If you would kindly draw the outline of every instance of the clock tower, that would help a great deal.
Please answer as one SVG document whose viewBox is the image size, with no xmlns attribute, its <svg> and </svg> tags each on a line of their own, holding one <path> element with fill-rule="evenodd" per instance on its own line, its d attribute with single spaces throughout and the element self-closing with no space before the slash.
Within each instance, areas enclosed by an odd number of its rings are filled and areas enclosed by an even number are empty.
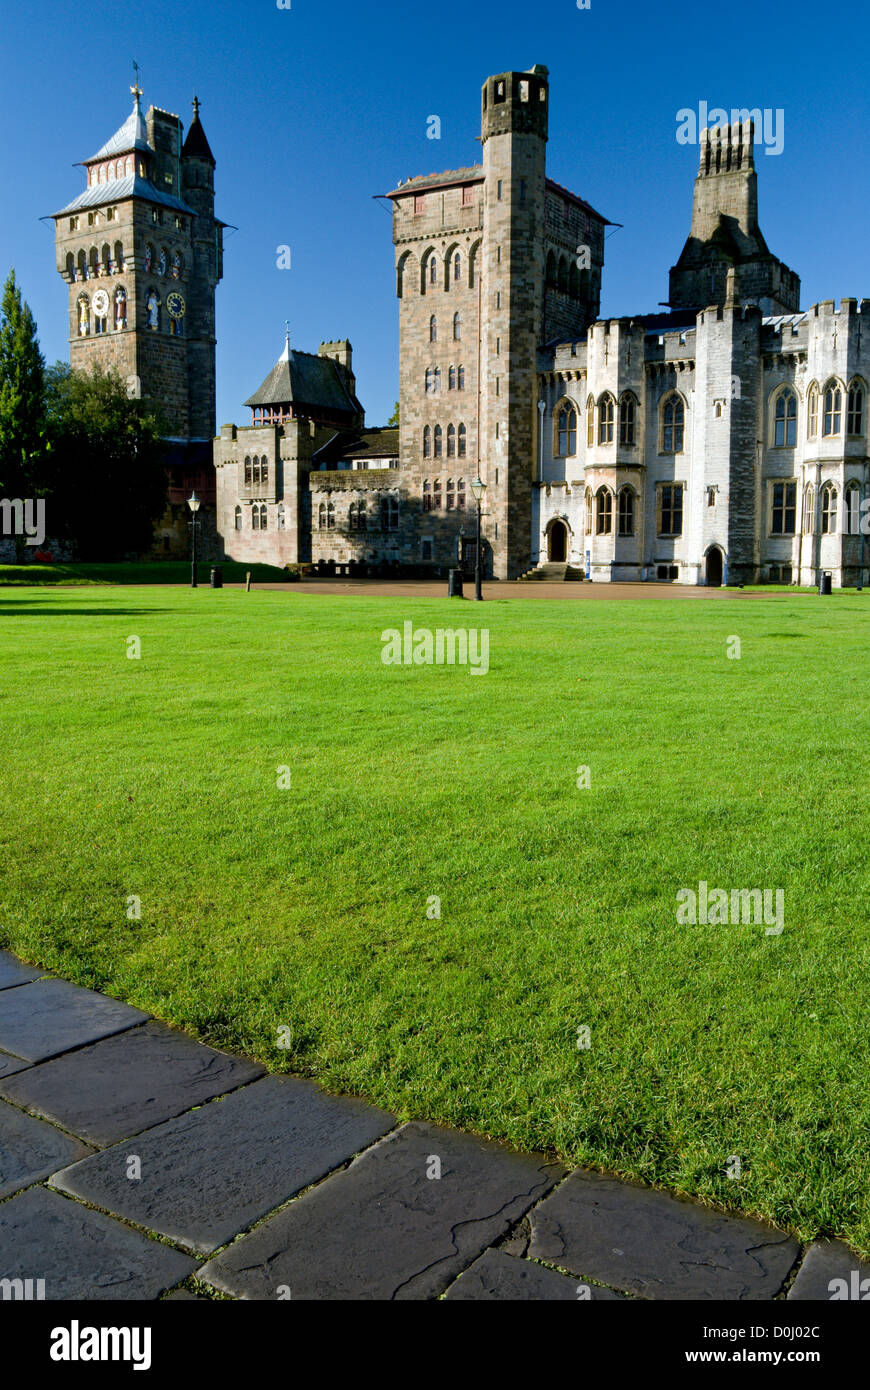
<svg viewBox="0 0 870 1390">
<path fill-rule="evenodd" d="M 193 116 L 185 138 L 179 117 L 151 106 L 143 115 L 139 82 L 131 89 L 134 106 L 123 126 L 93 155 L 84 161 L 85 191 L 55 215 L 57 270 L 68 285 L 70 362 L 73 369 L 115 368 L 126 383 L 129 395 L 158 406 L 165 421 L 169 448 L 170 510 L 156 527 L 156 549 L 164 555 L 187 552 L 187 498 L 194 486 L 206 506 L 200 514 L 207 534 L 215 496 L 211 444 L 215 431 L 215 289 L 222 276 L 222 223 L 214 214 L 214 159 L 199 116 L 199 101 L 194 97 Z"/>
</svg>

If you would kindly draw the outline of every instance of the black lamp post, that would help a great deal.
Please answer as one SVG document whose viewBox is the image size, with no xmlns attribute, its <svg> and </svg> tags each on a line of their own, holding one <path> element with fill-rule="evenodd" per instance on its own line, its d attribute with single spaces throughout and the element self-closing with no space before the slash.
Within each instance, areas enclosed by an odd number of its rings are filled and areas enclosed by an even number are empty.
<svg viewBox="0 0 870 1390">
<path fill-rule="evenodd" d="M 196 548 L 197 528 L 197 514 L 201 504 L 194 490 L 187 503 L 191 513 L 191 587 L 198 587 L 197 572 L 197 552 Z"/>
<path fill-rule="evenodd" d="M 482 578 L 481 555 L 481 510 L 483 498 L 486 490 L 486 485 L 479 477 L 469 485 L 477 506 L 477 531 L 475 569 L 475 601 L 482 601 L 482 591 L 481 584 Z"/>
</svg>

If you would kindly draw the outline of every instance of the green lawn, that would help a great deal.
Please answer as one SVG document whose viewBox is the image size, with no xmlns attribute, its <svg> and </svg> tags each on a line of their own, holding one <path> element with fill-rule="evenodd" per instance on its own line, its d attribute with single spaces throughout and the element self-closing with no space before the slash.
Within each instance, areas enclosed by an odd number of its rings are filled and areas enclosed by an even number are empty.
<svg viewBox="0 0 870 1390">
<path fill-rule="evenodd" d="M 46 585 L 80 586 L 131 584 L 190 584 L 191 566 L 189 561 L 154 561 L 142 562 L 0 565 L 0 587 Z M 252 573 L 252 582 L 273 582 L 287 579 L 287 573 L 279 568 L 257 563 L 246 564 L 226 561 L 221 564 L 224 583 L 244 583 L 247 572 Z M 211 564 L 201 561 L 198 566 L 198 578 L 201 585 L 209 584 Z"/>
<path fill-rule="evenodd" d="M 705 602 L 471 602 L 316 595 L 292 585 L 285 591 L 21 589 L 0 594 L 0 688 L 5 770 L 0 789 L 0 942 L 43 966 L 128 1000 L 217 1044 L 363 1095 L 401 1114 L 456 1124 L 768 1217 L 806 1238 L 835 1234 L 870 1254 L 868 1183 L 868 854 L 870 599 L 853 592 L 831 601 L 788 593 Z M 381 664 L 381 631 L 410 619 L 418 626 L 488 626 L 491 670 Z M 703 880 L 716 887 L 784 889 L 786 926 L 778 937 L 757 926 L 678 926 L 675 894 Z M 128 894 L 141 898 L 141 920 L 127 920 Z M 591 767 L 591 789 L 576 788 L 578 765 Z M 127 637 L 141 638 L 141 660 L 127 659 Z M 725 656 L 732 635 L 742 639 L 740 660 Z M 291 768 L 291 789 L 275 785 L 282 765 Z M 427 901 L 441 898 L 441 918 L 427 918 Z M 741 1158 L 741 1177 L 726 1176 L 732 1155 Z"/>
</svg>

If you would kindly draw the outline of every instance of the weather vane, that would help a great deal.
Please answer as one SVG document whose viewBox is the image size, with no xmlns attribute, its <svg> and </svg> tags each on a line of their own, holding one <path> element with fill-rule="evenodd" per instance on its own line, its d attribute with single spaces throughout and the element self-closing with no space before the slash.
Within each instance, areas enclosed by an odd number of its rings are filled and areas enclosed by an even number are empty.
<svg viewBox="0 0 870 1390">
<path fill-rule="evenodd" d="M 143 93 L 139 85 L 139 66 L 137 61 L 134 59 L 132 64 L 135 75 L 135 85 L 130 88 L 130 90 L 138 104 L 139 99 Z"/>
</svg>

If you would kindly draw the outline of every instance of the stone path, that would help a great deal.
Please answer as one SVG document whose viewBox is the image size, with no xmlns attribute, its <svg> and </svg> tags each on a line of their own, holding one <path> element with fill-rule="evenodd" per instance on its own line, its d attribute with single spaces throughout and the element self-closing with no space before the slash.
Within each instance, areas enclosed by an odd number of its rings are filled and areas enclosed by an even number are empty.
<svg viewBox="0 0 870 1390">
<path fill-rule="evenodd" d="M 310 1082 L 267 1074 L 260 1065 L 213 1050 L 115 999 L 53 979 L 0 951 L 0 1280 L 45 1280 L 45 1299 L 123 1300 L 203 1298 L 354 1300 L 429 1299 L 556 1301 L 584 1299 L 827 1300 L 832 1279 L 870 1279 L 870 1271 L 840 1242 L 818 1242 L 805 1251 L 784 1231 L 578 1168 L 571 1172 L 548 1156 L 518 1152 L 473 1135 L 418 1122 L 405 1123 L 355 1098 L 331 1096 Z"/>
</svg>

